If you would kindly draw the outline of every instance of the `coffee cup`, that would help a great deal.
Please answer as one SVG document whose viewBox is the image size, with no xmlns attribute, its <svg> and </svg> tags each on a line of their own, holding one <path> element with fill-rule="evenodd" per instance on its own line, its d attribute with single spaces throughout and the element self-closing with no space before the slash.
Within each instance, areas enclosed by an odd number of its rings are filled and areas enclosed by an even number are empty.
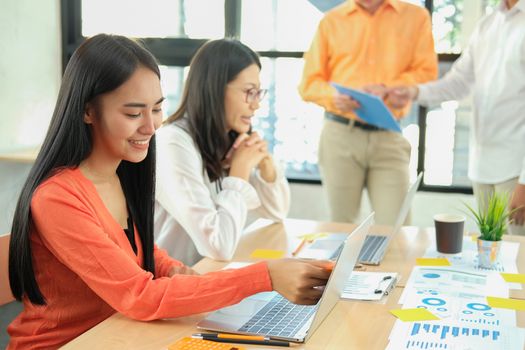
<svg viewBox="0 0 525 350">
<path fill-rule="evenodd" d="M 435 214 L 434 219 L 437 251 L 441 253 L 452 254 L 460 253 L 462 251 L 462 247 L 464 230 L 464 224 L 466 219 L 464 216 L 456 214 Z"/>
</svg>

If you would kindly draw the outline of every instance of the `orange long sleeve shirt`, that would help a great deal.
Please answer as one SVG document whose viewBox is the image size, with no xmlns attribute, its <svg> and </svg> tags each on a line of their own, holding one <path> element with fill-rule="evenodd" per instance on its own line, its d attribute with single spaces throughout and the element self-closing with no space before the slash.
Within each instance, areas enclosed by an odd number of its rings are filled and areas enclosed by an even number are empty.
<svg viewBox="0 0 525 350">
<path fill-rule="evenodd" d="M 343 113 L 334 106 L 333 99 L 336 90 L 328 83 L 333 82 L 346 86 L 359 89 L 368 84 L 383 84 L 389 86 L 422 83 L 437 78 L 438 68 L 428 11 L 424 8 L 396 0 L 386 0 L 372 16 L 360 7 L 352 0 L 348 1 L 328 12 L 321 21 L 310 48 L 304 55 L 305 63 L 302 80 L 298 90 L 304 100 L 316 103 L 330 112 L 354 119 L 357 117 L 352 113 Z M 402 110 L 390 108 L 395 116 L 400 117 L 407 111 L 408 107 Z"/>
<path fill-rule="evenodd" d="M 272 289 L 266 263 L 260 263 L 236 270 L 225 270 L 199 276 L 189 275 L 178 275 L 167 277 L 171 267 L 183 265 L 155 247 L 154 255 L 157 278 L 141 268 L 143 253 L 138 234 L 135 229 L 135 239 L 139 253 L 135 254 L 122 228 L 113 218 L 98 195 L 94 186 L 78 169 L 66 169 L 53 176 L 38 187 L 34 194 L 31 205 L 34 227 L 31 237 L 33 264 L 37 283 L 47 302 L 46 306 L 36 306 L 24 299 L 24 311 L 7 327 L 11 337 L 8 349 L 42 349 L 57 348 L 104 320 L 117 311 L 133 319 L 146 320 L 177 317 L 209 311 L 233 304 L 252 294 Z"/>
</svg>

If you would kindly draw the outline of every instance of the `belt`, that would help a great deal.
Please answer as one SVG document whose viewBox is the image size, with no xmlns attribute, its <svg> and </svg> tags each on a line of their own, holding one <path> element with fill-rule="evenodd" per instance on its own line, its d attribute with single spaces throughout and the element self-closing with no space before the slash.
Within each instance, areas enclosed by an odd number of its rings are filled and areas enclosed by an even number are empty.
<svg viewBox="0 0 525 350">
<path fill-rule="evenodd" d="M 354 127 L 357 127 L 367 131 L 380 131 L 385 130 L 385 129 L 369 124 L 363 123 L 356 120 L 349 119 L 329 112 L 325 112 L 325 118 L 339 123 L 347 125 L 352 123 Z"/>
</svg>

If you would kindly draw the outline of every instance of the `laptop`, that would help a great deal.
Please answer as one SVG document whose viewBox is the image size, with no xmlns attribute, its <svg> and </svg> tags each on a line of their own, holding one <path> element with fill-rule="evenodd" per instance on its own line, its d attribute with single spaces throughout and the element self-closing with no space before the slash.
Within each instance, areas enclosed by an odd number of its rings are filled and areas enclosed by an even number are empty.
<svg viewBox="0 0 525 350">
<path fill-rule="evenodd" d="M 290 302 L 275 291 L 259 293 L 246 298 L 239 303 L 213 312 L 197 324 L 197 328 L 221 332 L 265 336 L 273 339 L 297 342 L 305 342 L 316 330 L 339 300 L 344 288 L 345 283 L 350 276 L 357 261 L 359 253 L 363 245 L 369 229 L 373 221 L 374 213 L 372 213 L 346 238 L 340 254 L 337 259 L 332 273 L 324 289 L 323 295 L 316 305 L 297 305 Z"/>
<path fill-rule="evenodd" d="M 395 234 L 400 230 L 404 223 L 412 205 L 413 199 L 422 180 L 423 176 L 423 172 L 421 172 L 414 183 L 409 188 L 405 197 L 394 226 L 391 232 L 386 235 L 375 235 L 371 234 L 367 235 L 364 245 L 359 255 L 358 261 L 363 264 L 372 265 L 379 265 L 386 253 L 388 246 Z"/>
<path fill-rule="evenodd" d="M 409 212 L 415 195 L 423 177 L 423 172 L 421 172 L 414 183 L 410 186 L 404 199 L 394 226 L 391 232 L 386 235 L 379 235 L 370 234 L 366 236 L 364 245 L 359 255 L 358 262 L 363 264 L 372 265 L 379 265 L 386 253 L 389 244 L 394 236 L 401 228 Z M 342 247 L 342 243 L 346 237 L 346 233 L 331 233 L 329 236 L 316 240 L 310 245 L 296 256 L 302 258 L 334 259 L 340 254 Z"/>
</svg>

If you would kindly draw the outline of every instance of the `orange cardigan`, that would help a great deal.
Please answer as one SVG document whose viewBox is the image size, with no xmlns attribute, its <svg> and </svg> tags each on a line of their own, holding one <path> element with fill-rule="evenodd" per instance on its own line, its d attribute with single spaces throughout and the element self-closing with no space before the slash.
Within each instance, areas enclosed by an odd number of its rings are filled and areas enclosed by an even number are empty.
<svg viewBox="0 0 525 350">
<path fill-rule="evenodd" d="M 71 340 L 107 318 L 117 311 L 133 319 L 146 320 L 177 317 L 209 311 L 233 304 L 252 294 L 273 289 L 265 262 L 234 270 L 224 270 L 200 276 L 184 275 L 167 276 L 171 266 L 183 264 L 171 258 L 162 250 L 155 247 L 155 265 L 157 278 L 141 268 L 143 252 L 139 236 L 135 233 L 138 251 L 136 256 L 121 226 L 115 221 L 98 195 L 94 186 L 77 168 L 63 170 L 41 184 L 35 192 L 31 204 L 34 227 L 31 236 L 33 263 L 37 282 L 47 302 L 46 306 L 36 306 L 24 299 L 24 311 L 7 327 L 11 338 L 7 349 L 42 349 L 57 348 Z"/>
</svg>

